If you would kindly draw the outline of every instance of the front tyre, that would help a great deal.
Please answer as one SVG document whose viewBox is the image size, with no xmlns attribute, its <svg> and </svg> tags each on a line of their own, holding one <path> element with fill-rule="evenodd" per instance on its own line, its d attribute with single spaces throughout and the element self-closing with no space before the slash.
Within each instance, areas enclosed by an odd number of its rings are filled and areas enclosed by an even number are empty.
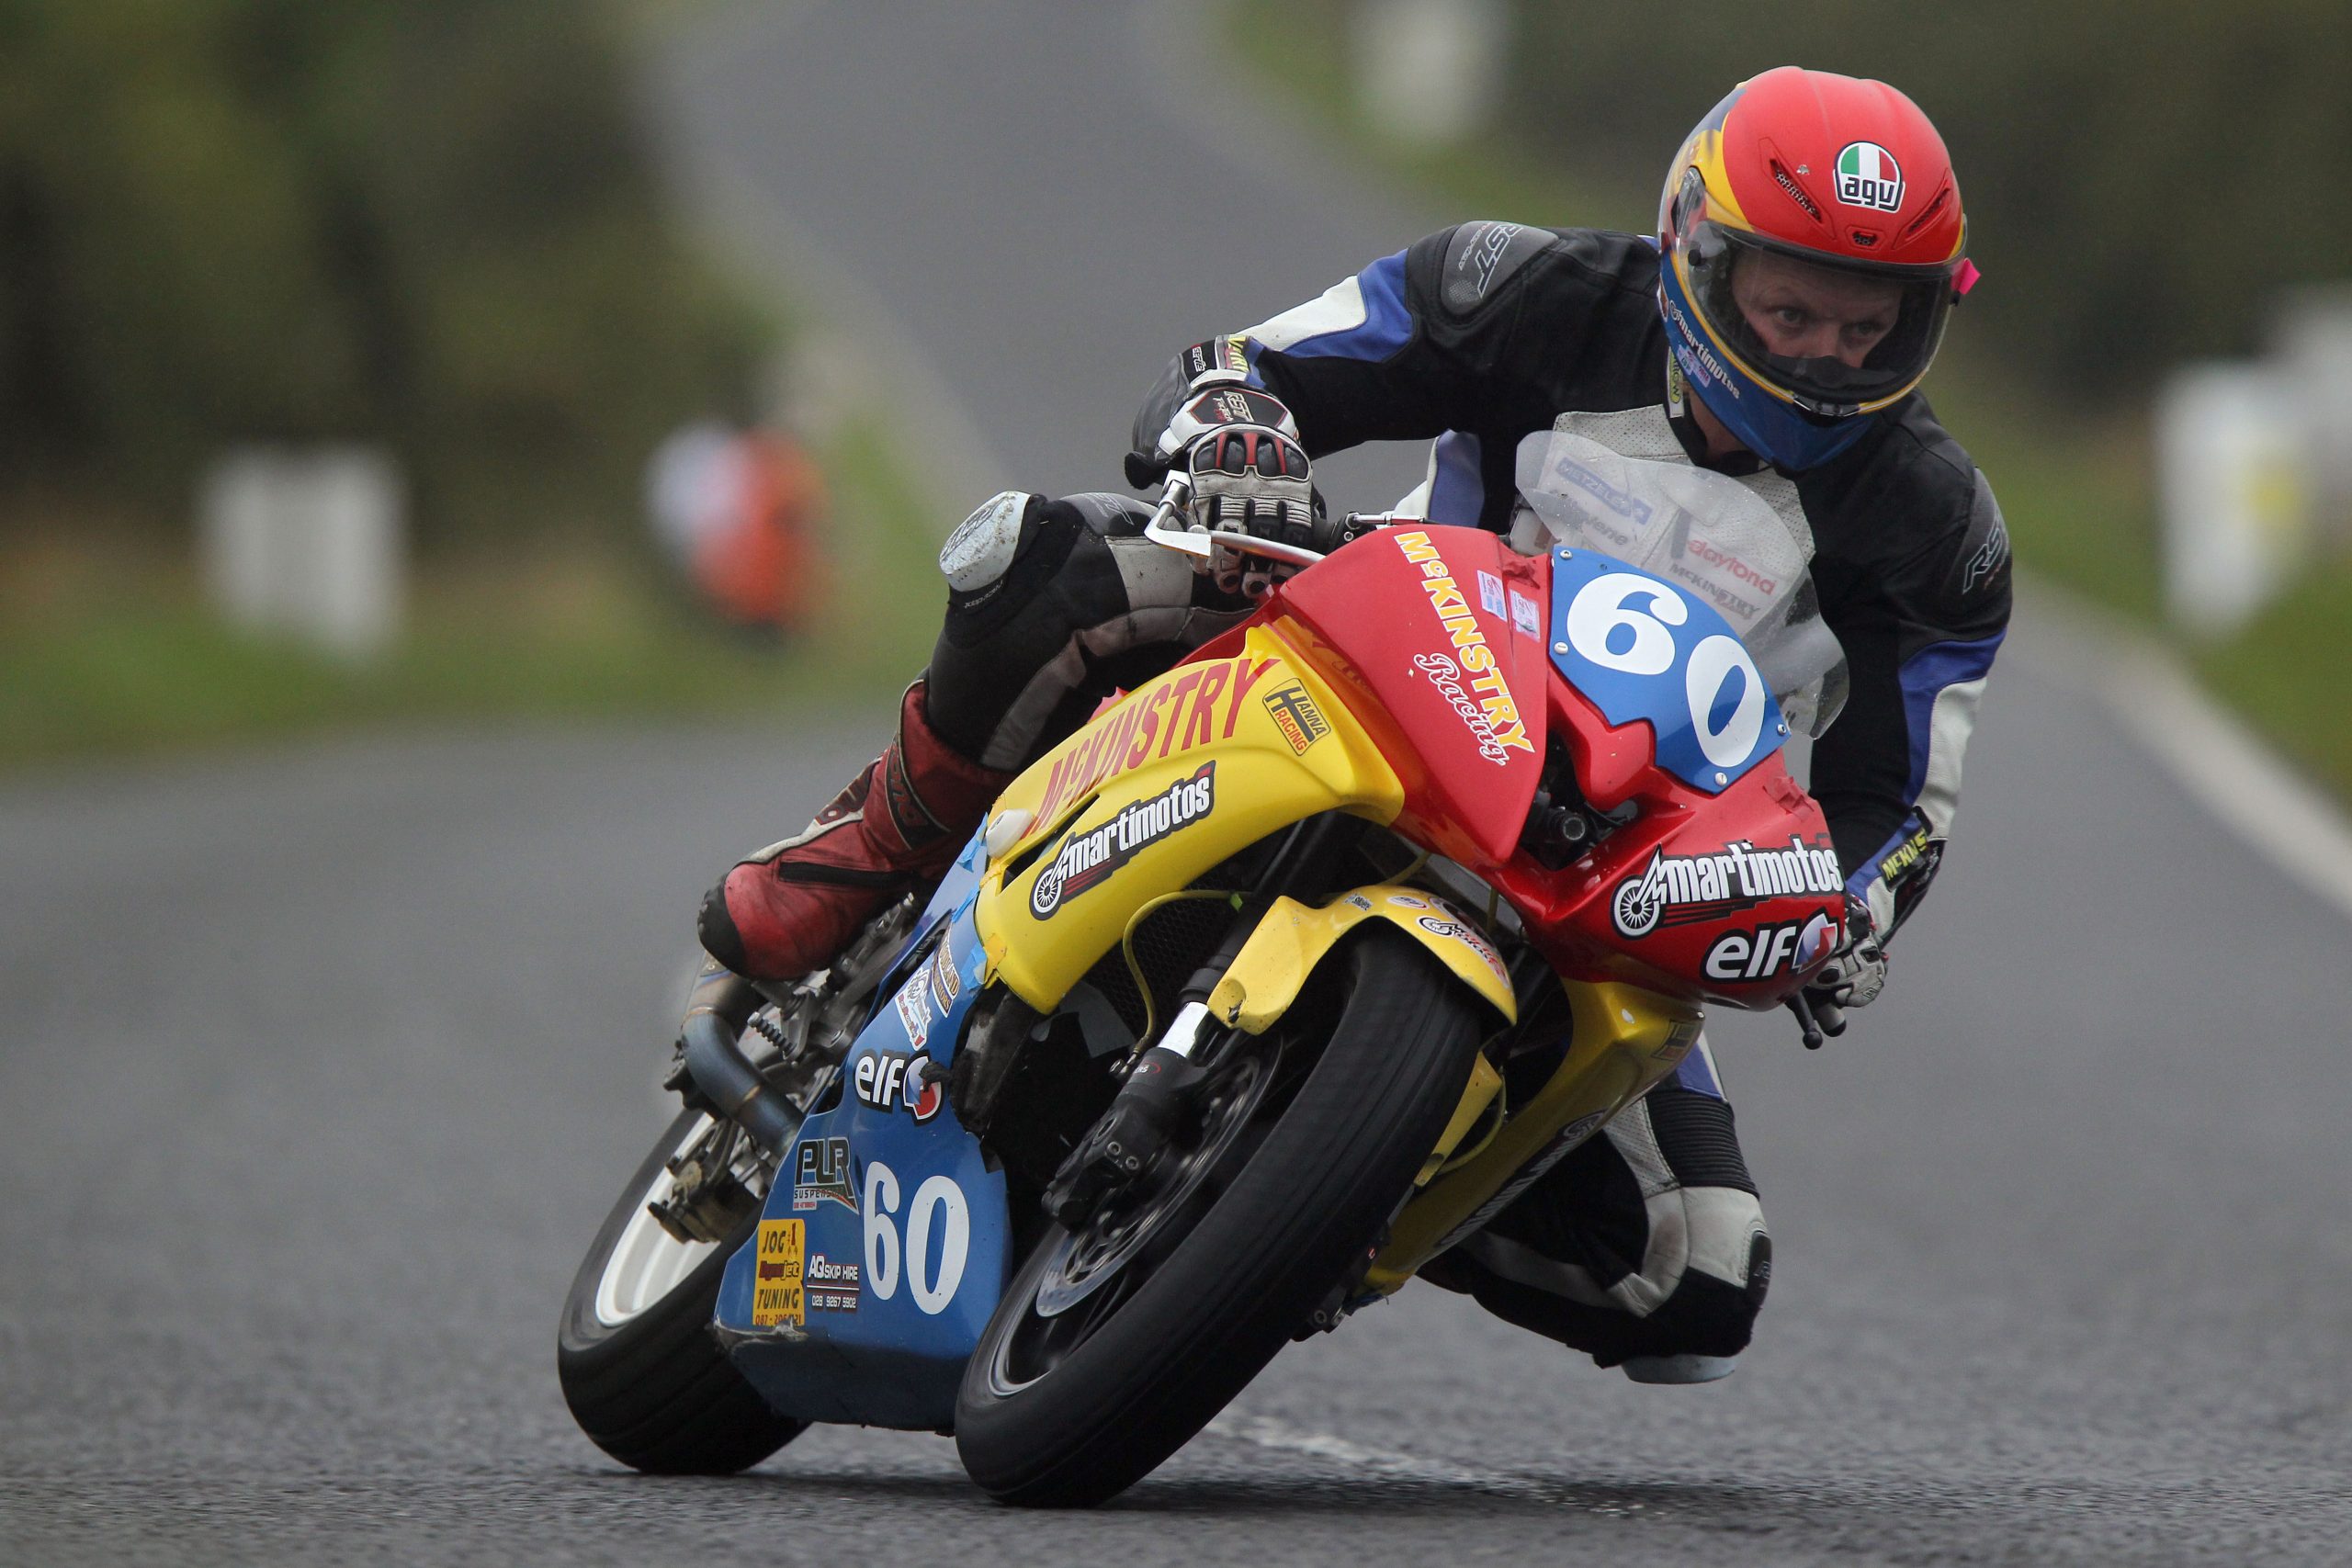
<svg viewBox="0 0 2352 1568">
<path fill-rule="evenodd" d="M 679 1116 L 635 1175 L 592 1245 L 567 1297 L 559 1333 L 559 1375 L 567 1404 L 585 1434 L 610 1457 L 644 1472 L 675 1474 L 729 1474 L 756 1464 L 806 1429 L 808 1423 L 776 1415 L 733 1367 L 709 1331 L 726 1261 L 752 1236 L 759 1218 L 755 1203 L 718 1243 L 682 1243 L 662 1227 L 646 1204 L 672 1195 L 671 1157 L 691 1147 L 711 1125 L 710 1117 L 689 1110 Z"/>
<path fill-rule="evenodd" d="M 1346 1000 L 1317 1062 L 1252 1150 L 1250 1137 L 1204 1140 L 1246 1159 L 1185 1235 L 1143 1250 L 1118 1266 L 1144 1277 L 1069 1286 L 1069 1233 L 1051 1227 L 1015 1277 L 970 1359 L 959 1393 L 955 1436 L 970 1478 L 1001 1501 L 1024 1506 L 1087 1506 L 1107 1499 L 1148 1473 L 1197 1432 L 1259 1372 L 1376 1240 L 1457 1103 L 1479 1042 L 1478 1005 L 1422 947 L 1391 930 L 1370 926 L 1345 953 Z"/>
</svg>

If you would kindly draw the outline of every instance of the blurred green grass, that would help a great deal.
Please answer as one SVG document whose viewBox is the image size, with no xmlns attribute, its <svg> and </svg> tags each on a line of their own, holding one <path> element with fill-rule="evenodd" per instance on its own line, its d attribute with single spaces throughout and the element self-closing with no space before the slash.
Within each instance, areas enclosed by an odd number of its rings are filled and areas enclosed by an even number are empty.
<svg viewBox="0 0 2352 1568">
<path fill-rule="evenodd" d="M 2236 637 L 2199 652 L 2192 662 L 2209 688 L 2267 734 L 2293 762 L 2352 799 L 2352 728 L 2343 694 L 2344 671 L 2352 661 L 2352 563 L 2340 561 L 2304 572 Z"/>
<path fill-rule="evenodd" d="M 0 538 L 0 768 L 72 757 L 131 755 L 251 741 L 368 725 L 692 716 L 876 706 L 893 697 L 927 658 L 942 595 L 923 564 L 936 546 L 936 523 L 876 425 L 854 423 L 821 456 L 831 492 L 823 591 L 812 624 L 789 641 L 764 641 L 712 624 L 644 557 L 594 545 L 433 557 L 413 577 L 406 636 L 381 661 L 356 665 L 289 639 L 244 636 L 224 624 L 207 604 L 190 555 L 157 543 L 152 532 L 59 516 Z"/>
</svg>

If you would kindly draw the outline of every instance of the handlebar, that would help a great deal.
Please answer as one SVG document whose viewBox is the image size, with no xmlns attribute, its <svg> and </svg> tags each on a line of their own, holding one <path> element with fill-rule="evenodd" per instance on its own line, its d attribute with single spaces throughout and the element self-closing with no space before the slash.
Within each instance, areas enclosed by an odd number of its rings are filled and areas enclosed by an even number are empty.
<svg viewBox="0 0 2352 1568">
<path fill-rule="evenodd" d="M 1231 530 L 1197 530 L 1180 524 L 1190 501 L 1191 484 L 1188 475 L 1170 473 L 1159 504 L 1144 530 L 1145 536 L 1157 544 L 1192 555 L 1209 558 L 1219 544 L 1241 554 L 1256 555 L 1297 566 L 1309 566 L 1325 559 L 1325 553 Z"/>
</svg>

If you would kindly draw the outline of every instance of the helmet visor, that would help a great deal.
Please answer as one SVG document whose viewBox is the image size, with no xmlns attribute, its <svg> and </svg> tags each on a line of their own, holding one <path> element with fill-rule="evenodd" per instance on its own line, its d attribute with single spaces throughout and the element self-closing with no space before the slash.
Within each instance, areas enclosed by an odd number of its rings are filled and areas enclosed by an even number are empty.
<svg viewBox="0 0 2352 1568">
<path fill-rule="evenodd" d="M 1952 299 L 1951 269 L 1825 261 L 1816 254 L 1777 243 L 1703 218 L 1679 231 L 1676 247 L 1689 297 L 1708 329 L 1752 374 L 1815 416 L 1840 418 L 1894 400 L 1910 389 L 1927 371 L 1940 341 Z"/>
</svg>

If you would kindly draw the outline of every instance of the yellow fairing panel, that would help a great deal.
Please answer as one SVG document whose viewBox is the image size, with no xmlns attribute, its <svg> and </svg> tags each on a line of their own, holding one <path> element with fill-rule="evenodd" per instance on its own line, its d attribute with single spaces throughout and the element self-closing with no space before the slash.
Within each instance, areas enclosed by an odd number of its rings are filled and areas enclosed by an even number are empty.
<svg viewBox="0 0 2352 1568">
<path fill-rule="evenodd" d="M 1382 885 L 1358 888 L 1318 908 L 1278 897 L 1207 1000 L 1210 1015 L 1253 1034 L 1263 1032 L 1294 1001 L 1311 972 L 1348 932 L 1367 920 L 1386 920 L 1419 942 L 1510 1021 L 1517 1021 L 1516 998 L 1498 953 L 1478 931 L 1425 892 L 1408 886 Z"/>
<path fill-rule="evenodd" d="M 1532 1100 L 1510 1110 L 1502 1128 L 1485 1146 L 1426 1185 L 1400 1213 L 1365 1282 L 1373 1289 L 1393 1292 L 1424 1262 L 1492 1217 L 1547 1166 L 1671 1072 L 1699 1036 L 1702 1013 L 1687 1002 L 1619 983 L 1565 982 L 1572 1015 L 1571 1045 L 1564 1060 Z"/>
<path fill-rule="evenodd" d="M 994 818 L 1025 824 L 1017 840 L 992 857 L 974 914 L 994 976 L 1032 1006 L 1049 1010 L 1122 935 L 1130 919 L 1150 897 L 1180 888 L 1250 843 L 1310 815 L 1344 808 L 1385 824 L 1402 807 L 1402 788 L 1395 773 L 1324 682 L 1276 634 L 1252 626 L 1238 656 L 1183 665 L 1140 687 L 1033 765 L 999 798 Z"/>
</svg>

